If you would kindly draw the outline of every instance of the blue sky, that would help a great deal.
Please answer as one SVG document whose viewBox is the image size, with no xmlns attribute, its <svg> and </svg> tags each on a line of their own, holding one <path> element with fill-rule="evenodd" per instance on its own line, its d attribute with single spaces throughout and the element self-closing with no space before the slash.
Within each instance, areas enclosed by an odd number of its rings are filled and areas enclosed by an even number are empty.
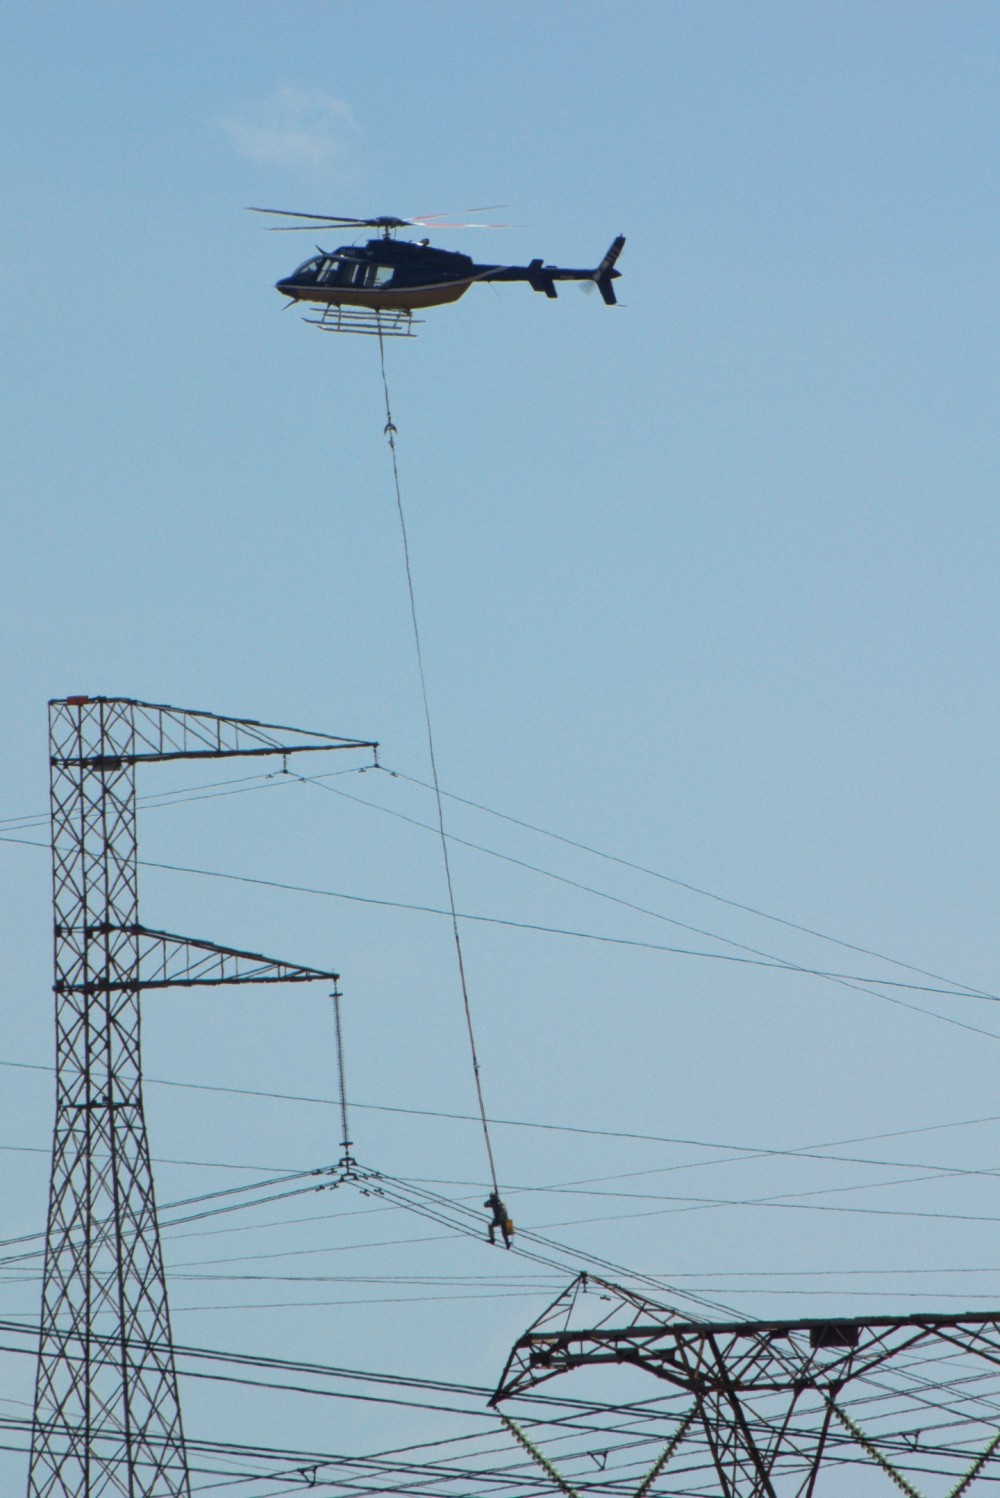
<svg viewBox="0 0 1000 1498">
<path fill-rule="evenodd" d="M 265 234 L 247 204 L 343 214 L 437 212 L 499 202 L 512 229 L 447 241 L 487 259 L 592 264 L 624 232 L 619 311 L 567 287 L 553 303 L 520 286 L 478 287 L 386 354 L 444 789 L 673 879 L 994 994 L 996 990 L 997 7 L 975 3 L 486 4 L 13 4 L 2 14 L 3 214 L 3 818 L 46 811 L 45 699 L 74 692 L 129 696 L 381 740 L 384 765 L 426 782 L 428 769 L 375 345 L 316 334 L 271 289 L 311 249 L 310 237 Z M 991 1003 L 881 987 L 877 996 L 804 976 L 598 941 L 594 936 L 735 954 L 734 941 L 810 968 L 934 983 L 449 800 L 455 836 L 600 891 L 592 894 L 463 845 L 453 849 L 460 911 L 586 933 L 573 939 L 470 920 L 463 928 L 488 1106 L 497 1117 L 705 1141 L 699 1148 L 497 1126 L 498 1169 L 518 1221 L 596 1220 L 555 1234 L 628 1267 L 727 1298 L 748 1315 L 797 1314 L 796 1287 L 821 1288 L 830 1313 L 915 1303 L 986 1305 L 998 1293 L 994 1265 L 996 1196 L 980 1177 L 878 1185 L 938 1170 L 994 1169 L 997 1123 L 946 1127 L 995 1114 L 999 1026 Z M 468 1114 L 475 1104 L 447 923 L 428 914 L 148 869 L 141 894 L 146 922 L 341 970 L 345 1001 L 359 1155 L 371 1165 L 476 1201 L 486 1167 L 475 1125 L 378 1111 L 393 1106 Z M 371 773 L 327 783 L 382 809 L 287 783 L 142 813 L 145 857 L 380 900 L 440 907 L 444 881 L 434 837 L 385 811 L 432 820 L 425 789 Z M 170 1284 L 178 1338 L 489 1384 L 547 1293 L 531 1286 L 515 1298 L 371 1305 L 379 1290 L 176 1280 Z M 149 999 L 143 1020 L 148 1075 L 188 1083 L 327 1097 L 335 1086 L 328 1001 L 294 991 Z M 153 1155 L 210 1163 L 157 1166 L 161 1201 L 221 1187 L 232 1164 L 305 1168 L 336 1154 L 336 1120 L 321 1106 L 149 1086 Z M 51 1064 L 49 875 L 45 850 L 1 841 L 3 1010 L 0 1060 Z M 190 1432 L 240 1435 L 262 1418 L 266 1440 L 368 1450 L 426 1437 L 436 1418 L 377 1411 L 346 1425 L 287 1400 L 264 1412 L 184 1387 Z M 5 1066 L 4 1237 L 42 1228 L 52 1116 L 48 1075 Z M 684 1166 L 648 1190 L 729 1201 L 837 1189 L 828 1204 L 934 1217 L 590 1199 L 535 1188 Z M 317 1256 L 368 1276 L 468 1276 L 508 1274 L 483 1247 L 464 1241 Z M 713 1143 L 775 1150 L 920 1128 L 931 1132 L 853 1149 L 880 1166 L 774 1158 L 717 1165 Z M 328 1249 L 327 1221 L 236 1234 L 240 1254 Z M 32 1319 L 39 1287 L 5 1285 L 2 1315 Z M 366 1304 L 240 1312 L 227 1306 L 325 1297 Z M 177 769 L 148 775 L 148 792 L 224 779 Z M 9 1399 L 30 1400 L 30 1360 L 3 1365 Z M 167 1241 L 172 1274 L 196 1254 Z M 0 1452 L 15 1491 L 26 1461 Z M 413 1237 L 402 1213 L 386 1237 Z"/>
</svg>

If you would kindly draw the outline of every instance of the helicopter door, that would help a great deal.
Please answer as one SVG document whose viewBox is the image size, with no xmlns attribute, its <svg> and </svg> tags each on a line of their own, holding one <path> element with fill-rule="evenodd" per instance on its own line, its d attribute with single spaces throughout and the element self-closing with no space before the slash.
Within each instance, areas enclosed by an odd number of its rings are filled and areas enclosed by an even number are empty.
<svg viewBox="0 0 1000 1498">
<path fill-rule="evenodd" d="M 377 288 L 384 286 L 391 280 L 394 273 L 394 267 L 362 262 L 342 261 L 338 267 L 337 284 L 360 289 Z"/>
<path fill-rule="evenodd" d="M 343 259 L 330 262 L 331 266 L 329 278 L 332 283 L 342 287 L 355 287 L 363 285 L 367 265 L 352 260 Z"/>
</svg>

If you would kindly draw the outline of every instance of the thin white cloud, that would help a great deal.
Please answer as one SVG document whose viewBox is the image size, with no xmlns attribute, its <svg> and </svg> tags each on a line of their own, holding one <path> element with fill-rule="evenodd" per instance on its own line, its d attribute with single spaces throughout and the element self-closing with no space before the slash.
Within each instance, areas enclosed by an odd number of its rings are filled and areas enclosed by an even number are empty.
<svg viewBox="0 0 1000 1498">
<path fill-rule="evenodd" d="M 315 170 L 346 166 L 359 130 L 347 103 L 331 95 L 282 85 L 273 95 L 219 120 L 220 125 L 239 154 L 259 164 L 284 168 Z"/>
</svg>

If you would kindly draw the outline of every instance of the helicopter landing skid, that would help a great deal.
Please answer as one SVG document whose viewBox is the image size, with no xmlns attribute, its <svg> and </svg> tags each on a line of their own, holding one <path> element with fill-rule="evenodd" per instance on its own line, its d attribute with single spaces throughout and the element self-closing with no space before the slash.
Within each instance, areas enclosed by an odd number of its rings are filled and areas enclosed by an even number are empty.
<svg viewBox="0 0 1000 1498">
<path fill-rule="evenodd" d="M 327 305 L 320 316 L 302 319 L 328 332 L 357 334 L 386 337 L 415 337 L 414 325 L 424 319 L 415 319 L 409 311 L 396 309 L 388 310 L 379 310 L 362 307 Z"/>
</svg>

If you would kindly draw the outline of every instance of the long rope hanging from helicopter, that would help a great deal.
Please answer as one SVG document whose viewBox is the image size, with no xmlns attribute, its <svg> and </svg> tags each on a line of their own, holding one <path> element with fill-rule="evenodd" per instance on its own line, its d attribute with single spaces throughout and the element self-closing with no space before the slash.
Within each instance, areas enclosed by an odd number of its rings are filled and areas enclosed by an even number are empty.
<svg viewBox="0 0 1000 1498">
<path fill-rule="evenodd" d="M 485 1204 L 490 1210 L 489 1238 L 494 1243 L 496 1228 L 501 1230 L 506 1248 L 510 1248 L 513 1226 L 501 1198 L 482 1085 L 481 1070 L 476 1044 L 454 889 L 436 755 L 430 706 L 418 618 L 408 535 L 400 481 L 396 440 L 397 431 L 393 418 L 386 371 L 384 340 L 380 329 L 378 336 L 381 375 L 385 401 L 386 422 L 384 430 L 390 449 L 394 489 L 402 542 L 410 612 L 421 693 L 429 759 L 433 783 L 449 911 L 477 1098 L 490 1174 L 492 1189 Z"/>
<path fill-rule="evenodd" d="M 299 222 L 270 226 L 281 232 L 323 232 L 333 228 L 378 230 L 378 237 L 331 252 L 320 251 L 275 285 L 288 300 L 286 306 L 303 303 L 320 314 L 305 318 L 323 330 L 377 336 L 385 407 L 385 433 L 390 451 L 394 491 L 401 536 L 410 613 L 450 917 L 472 1069 L 492 1188 L 483 1205 L 489 1210 L 488 1239 L 493 1245 L 499 1235 L 508 1250 L 512 1246 L 514 1226 L 500 1192 L 485 1102 L 456 903 L 417 608 L 408 532 L 401 488 L 397 444 L 385 360 L 385 338 L 413 335 L 413 312 L 458 300 L 474 282 L 523 282 L 554 300 L 558 281 L 578 281 L 588 290 L 596 286 L 607 306 L 617 302 L 613 283 L 621 273 L 614 267 L 626 240 L 618 235 L 596 268 L 573 268 L 546 264 L 538 257 L 525 266 L 475 263 L 469 255 L 433 247 L 427 237 L 416 243 L 394 238 L 399 229 L 410 227 L 437 229 L 509 227 L 475 222 L 452 223 L 442 214 L 403 219 L 389 214 L 364 219 L 263 208 L 249 210 Z M 344 1138 L 342 1167 L 348 1175 L 354 1163 L 349 1153 L 339 1006 L 335 995 Z M 484 208 L 465 210 L 478 215 L 489 210 Z"/>
</svg>

